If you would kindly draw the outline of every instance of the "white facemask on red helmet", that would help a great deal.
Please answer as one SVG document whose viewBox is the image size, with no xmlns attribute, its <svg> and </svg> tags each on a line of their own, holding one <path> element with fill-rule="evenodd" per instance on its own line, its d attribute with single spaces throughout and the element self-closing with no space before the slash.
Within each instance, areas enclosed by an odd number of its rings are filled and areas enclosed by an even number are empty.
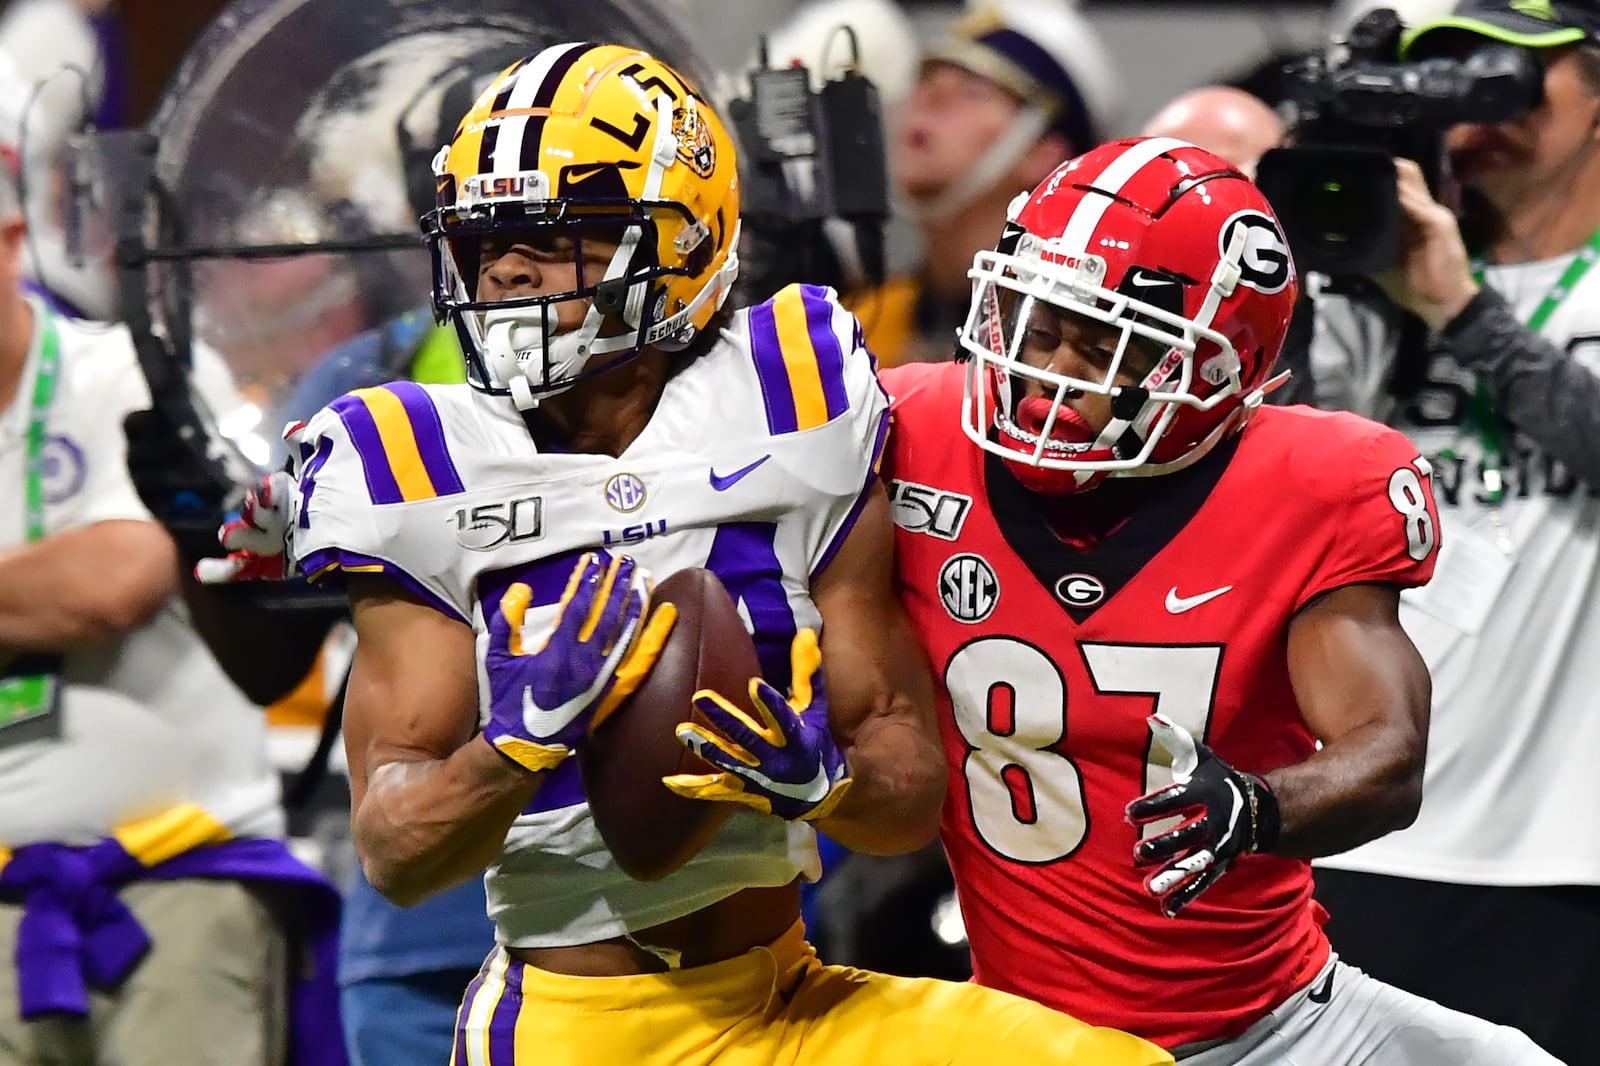
<svg viewBox="0 0 1600 1066">
<path fill-rule="evenodd" d="M 1214 154 L 1173 138 L 1144 138 L 1107 143 L 1062 165 L 1030 194 L 1013 202 L 1001 245 L 974 257 L 973 300 L 959 340 L 968 363 L 963 418 L 966 434 L 981 447 L 1002 456 L 1024 484 L 1038 492 L 1079 492 L 1107 477 L 1160 475 L 1189 466 L 1238 429 L 1262 401 L 1297 299 L 1299 282 L 1281 227 L 1263 195 L 1245 176 Z M 1090 378 L 1069 376 L 1022 361 L 1022 328 L 1039 302 L 1120 330 L 1111 364 Z M 1109 396 L 1113 417 L 1102 432 L 1091 434 L 1063 404 L 1079 392 Z M 1153 366 L 1134 387 L 1115 383 L 1132 345 L 1158 353 Z M 1036 431 L 1019 426 L 1018 408 L 1031 380 L 1052 404 L 1041 428 L 1036 417 L 1024 418 Z"/>
</svg>

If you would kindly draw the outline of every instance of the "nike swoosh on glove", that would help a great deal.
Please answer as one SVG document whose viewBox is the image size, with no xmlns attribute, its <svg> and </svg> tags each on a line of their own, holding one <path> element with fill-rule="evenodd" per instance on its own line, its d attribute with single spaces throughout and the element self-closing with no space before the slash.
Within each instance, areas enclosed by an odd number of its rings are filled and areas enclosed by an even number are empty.
<svg viewBox="0 0 1600 1066">
<path fill-rule="evenodd" d="M 286 546 L 296 482 L 288 472 L 277 471 L 267 475 L 247 495 L 238 515 L 226 522 L 218 532 L 219 543 L 228 553 L 225 557 L 200 559 L 195 566 L 194 575 L 202 584 L 217 585 L 260 580 L 279 581 L 298 576 Z"/>
<path fill-rule="evenodd" d="M 1174 783 L 1132 801 L 1126 808 L 1127 821 L 1138 827 L 1173 816 L 1186 816 L 1186 821 L 1171 830 L 1136 844 L 1133 858 L 1136 866 L 1160 866 L 1144 880 L 1145 890 L 1160 901 L 1163 914 L 1173 917 L 1222 877 L 1240 855 L 1270 850 L 1277 842 L 1280 824 L 1279 803 L 1268 785 L 1255 775 L 1236 770 L 1180 726 L 1157 714 L 1148 718 L 1155 746 L 1170 757 Z"/>
<path fill-rule="evenodd" d="M 684 797 L 739 803 L 793 822 L 824 818 L 838 806 L 852 783 L 846 763 L 829 730 L 828 705 L 820 674 L 821 655 L 815 630 L 803 629 L 791 644 L 792 694 L 788 699 L 759 677 L 749 682 L 749 694 L 756 711 L 755 719 L 714 691 L 702 690 L 693 697 L 696 707 L 714 726 L 709 730 L 693 722 L 680 724 L 675 731 L 680 742 L 721 771 L 714 774 L 679 774 L 662 778 L 665 786 Z"/>
<path fill-rule="evenodd" d="M 483 735 L 506 757 L 532 772 L 551 769 L 572 754 L 584 737 L 633 693 L 655 663 L 676 619 L 676 607 L 667 603 L 649 612 L 651 583 L 647 573 L 628 556 L 616 556 L 607 567 L 596 553 L 586 553 L 574 568 L 550 628 L 528 649 L 520 637 L 532 590 L 523 582 L 510 585 L 489 623 L 489 642 L 485 662 L 490 692 L 490 717 Z"/>
</svg>

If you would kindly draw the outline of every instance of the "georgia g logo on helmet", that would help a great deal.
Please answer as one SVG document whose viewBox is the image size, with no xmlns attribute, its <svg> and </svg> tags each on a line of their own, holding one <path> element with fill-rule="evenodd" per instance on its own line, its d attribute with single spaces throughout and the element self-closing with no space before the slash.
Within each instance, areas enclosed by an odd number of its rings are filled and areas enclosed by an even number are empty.
<svg viewBox="0 0 1600 1066">
<path fill-rule="evenodd" d="M 1240 283 L 1264 294 L 1274 294 L 1283 290 L 1294 277 L 1293 262 L 1287 244 L 1274 221 L 1257 211 L 1243 210 L 1231 215 L 1219 230 L 1218 252 L 1225 257 L 1237 226 L 1248 227 L 1245 246 L 1240 261 Z"/>
</svg>

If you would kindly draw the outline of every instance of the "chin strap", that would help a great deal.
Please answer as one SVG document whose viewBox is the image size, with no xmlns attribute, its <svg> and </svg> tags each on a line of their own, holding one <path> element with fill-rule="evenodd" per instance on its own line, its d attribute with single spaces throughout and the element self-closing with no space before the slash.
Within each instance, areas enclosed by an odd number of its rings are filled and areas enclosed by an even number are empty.
<svg viewBox="0 0 1600 1066">
<path fill-rule="evenodd" d="M 1194 447 L 1178 459 L 1162 464 L 1147 464 L 1137 468 L 1109 472 L 1109 477 L 1146 477 L 1170 474 L 1191 466 L 1209 453 L 1221 441 L 1242 430 L 1263 404 L 1266 393 L 1280 386 L 1290 375 L 1286 370 L 1243 397 L 1240 404 Z"/>
</svg>

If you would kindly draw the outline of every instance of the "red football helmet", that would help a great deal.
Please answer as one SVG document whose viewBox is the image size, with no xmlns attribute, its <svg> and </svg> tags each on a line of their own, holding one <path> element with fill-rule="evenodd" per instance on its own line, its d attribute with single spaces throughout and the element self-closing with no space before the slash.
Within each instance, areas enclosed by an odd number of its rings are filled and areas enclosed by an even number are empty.
<svg viewBox="0 0 1600 1066">
<path fill-rule="evenodd" d="M 996 250 L 979 252 L 970 271 L 974 298 L 959 340 L 969 360 L 963 411 L 964 430 L 980 446 L 1005 458 L 1023 483 L 1037 492 L 1081 491 L 1108 476 L 1152 476 L 1176 471 L 1196 461 L 1243 424 L 1260 403 L 1284 339 L 1299 290 L 1293 260 L 1271 206 L 1252 182 L 1222 158 L 1180 140 L 1143 137 L 1108 143 L 1063 164 L 1029 195 L 1013 201 L 1005 234 Z M 1023 337 L 1037 301 L 1120 330 L 1114 356 L 1102 376 L 1079 379 L 1029 365 L 1021 359 Z M 1072 434 L 1071 419 L 1057 420 L 1073 390 L 1110 397 L 1111 423 L 1099 434 Z M 1040 432 L 1024 430 L 1014 416 L 1030 378 L 1055 400 Z M 1131 342 L 1155 357 L 1154 366 L 1135 387 L 1114 384 Z"/>
</svg>

